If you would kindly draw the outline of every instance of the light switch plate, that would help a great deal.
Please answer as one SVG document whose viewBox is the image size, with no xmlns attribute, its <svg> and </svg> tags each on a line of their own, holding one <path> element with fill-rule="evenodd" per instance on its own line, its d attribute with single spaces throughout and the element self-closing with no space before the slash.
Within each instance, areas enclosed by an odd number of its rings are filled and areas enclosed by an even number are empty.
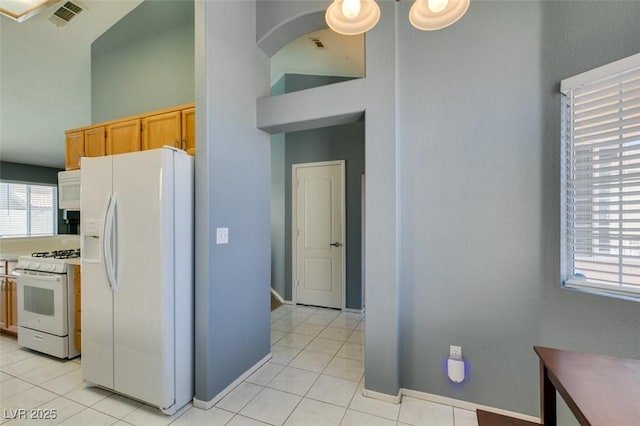
<svg viewBox="0 0 640 426">
<path fill-rule="evenodd" d="M 229 241 L 229 229 L 225 227 L 221 228 L 216 228 L 216 244 L 227 244 Z"/>
</svg>

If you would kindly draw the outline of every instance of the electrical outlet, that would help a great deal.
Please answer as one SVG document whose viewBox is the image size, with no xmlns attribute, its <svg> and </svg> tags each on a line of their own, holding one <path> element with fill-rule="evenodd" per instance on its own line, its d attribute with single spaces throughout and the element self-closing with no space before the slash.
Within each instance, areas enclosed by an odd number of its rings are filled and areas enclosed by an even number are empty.
<svg viewBox="0 0 640 426">
<path fill-rule="evenodd" d="M 463 347 L 459 346 L 450 345 L 450 358 L 457 359 L 462 359 L 462 348 Z"/>
</svg>

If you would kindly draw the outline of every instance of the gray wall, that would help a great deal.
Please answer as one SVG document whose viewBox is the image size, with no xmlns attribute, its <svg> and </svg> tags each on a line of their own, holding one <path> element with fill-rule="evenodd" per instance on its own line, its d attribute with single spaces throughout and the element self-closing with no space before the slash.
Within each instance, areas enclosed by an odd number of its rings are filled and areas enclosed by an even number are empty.
<svg viewBox="0 0 640 426">
<path fill-rule="evenodd" d="M 92 43 L 91 54 L 91 116 L 94 123 L 192 102 L 194 98 L 194 2 L 190 0 L 147 0 L 142 3 Z"/>
<path fill-rule="evenodd" d="M 365 368 L 367 389 L 395 395 L 401 387 L 529 414 L 538 415 L 538 363 L 531 346 L 544 345 L 640 359 L 640 311 L 636 303 L 560 289 L 560 153 L 559 80 L 640 51 L 640 2 L 500 2 L 473 2 L 467 15 L 454 26 L 435 32 L 421 32 L 411 27 L 406 18 L 411 2 L 381 2 L 382 20 L 366 36 L 367 62 L 366 90 L 362 94 L 366 107 L 367 232 L 366 244 L 367 319 Z M 307 91 L 317 95 L 317 103 L 301 95 L 259 104 L 278 108 L 265 111 L 271 128 L 293 126 L 287 116 L 297 116 L 303 97 L 309 110 L 328 111 L 332 100 L 329 87 Z M 462 345 L 468 364 L 468 378 L 461 386 L 448 382 L 443 365 L 450 344 Z M 274 9 L 264 17 L 276 27 L 259 25 L 260 32 L 272 41 L 284 36 L 273 21 L 289 23 L 303 12 L 284 2 L 268 2 Z M 322 9 L 310 1 L 306 11 L 315 14 Z"/>
<path fill-rule="evenodd" d="M 196 112 L 198 151 L 195 158 L 196 180 L 196 203 L 195 364 L 195 399 L 208 402 L 270 352 L 270 151 L 269 136 L 256 128 L 256 99 L 270 94 L 268 58 L 257 47 L 255 42 L 256 14 L 254 1 L 229 1 L 196 2 Z M 229 244 L 215 245 L 216 227 L 229 227 Z"/>
<path fill-rule="evenodd" d="M 282 298 L 286 298 L 285 255 L 285 212 L 287 208 L 285 200 L 285 181 L 286 177 L 285 168 L 285 134 L 281 134 L 271 135 L 271 286 Z"/>
<path fill-rule="evenodd" d="M 58 181 L 57 174 L 61 169 L 17 163 L 5 162 L 0 162 L 0 180 L 38 184 L 40 183 L 57 185 Z M 58 210 L 58 234 L 63 234 L 78 233 L 79 212 L 67 212 L 66 220 L 63 210 Z"/>
<path fill-rule="evenodd" d="M 400 388 L 398 338 L 398 298 L 400 281 L 398 220 L 399 204 L 398 173 L 396 65 L 396 2 L 381 2 L 382 16 L 379 23 L 366 36 L 366 79 L 358 79 L 286 94 L 258 99 L 258 126 L 271 133 L 315 129 L 332 125 L 352 123 L 361 118 L 366 109 L 365 131 L 366 135 L 365 159 L 367 183 L 366 196 L 367 226 L 365 230 L 366 260 L 365 271 L 367 314 L 365 368 L 367 372 L 365 385 L 367 389 L 389 394 L 397 394 Z M 326 2 L 258 1 L 257 8 L 260 20 L 258 24 L 259 46 L 270 55 L 305 32 L 314 31 L 325 26 L 323 18 Z M 272 29 L 266 22 L 275 24 Z"/>
<path fill-rule="evenodd" d="M 640 310 L 637 303 L 582 294 L 560 289 L 560 107 L 559 80 L 640 51 L 640 2 L 552 2 L 473 2 L 467 15 L 456 26 L 434 33 L 421 33 L 401 24 L 399 43 L 399 80 L 401 156 L 401 266 L 403 274 L 399 312 L 402 387 L 494 406 L 533 415 L 538 415 L 538 363 L 531 346 L 540 345 L 638 358 L 640 354 Z M 469 367 L 466 383 L 455 386 L 447 380 L 442 366 L 450 344 L 462 345 Z M 409 4 L 401 3 L 402 15 L 408 12 Z"/>
<path fill-rule="evenodd" d="M 295 164 L 335 160 L 345 160 L 346 216 L 346 308 L 357 309 L 362 309 L 361 264 L 361 176 L 364 172 L 364 122 L 343 125 L 306 131 L 287 133 L 286 138 L 285 163 L 285 224 L 284 228 L 285 256 L 285 299 L 292 300 L 292 250 L 291 219 L 292 214 L 291 203 L 292 165 Z"/>
</svg>

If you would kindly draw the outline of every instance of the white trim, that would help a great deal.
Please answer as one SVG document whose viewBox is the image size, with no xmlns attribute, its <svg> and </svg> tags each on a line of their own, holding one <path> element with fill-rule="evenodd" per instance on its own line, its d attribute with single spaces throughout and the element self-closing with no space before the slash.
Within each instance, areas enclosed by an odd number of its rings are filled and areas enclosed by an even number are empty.
<svg viewBox="0 0 640 426">
<path fill-rule="evenodd" d="M 363 314 L 365 313 L 365 309 L 364 308 L 360 309 L 345 308 L 342 310 L 343 312 L 352 313 Z"/>
<path fill-rule="evenodd" d="M 275 297 L 278 301 L 279 302 L 282 304 L 286 303 L 285 301 L 275 289 L 271 288 L 271 295 Z"/>
<path fill-rule="evenodd" d="M 397 395 L 391 395 L 374 391 L 368 390 L 363 388 L 362 394 L 366 397 L 391 403 L 396 404 L 400 404 L 402 400 L 402 388 Z"/>
<path fill-rule="evenodd" d="M 625 72 L 631 69 L 640 67 L 640 53 L 639 53 L 602 66 L 562 80 L 560 91 L 566 95 L 568 91 L 585 84 L 597 81 L 597 80 L 609 77 L 613 75 Z"/>
<path fill-rule="evenodd" d="M 292 164 L 291 181 L 291 239 L 292 246 L 291 255 L 292 275 L 291 279 L 292 293 L 292 299 L 291 304 L 297 305 L 296 277 L 297 273 L 296 264 L 297 249 L 296 242 L 296 227 L 297 223 L 296 210 L 297 201 L 296 178 L 296 171 L 298 168 L 315 167 L 338 165 L 341 167 L 342 187 L 342 201 L 341 206 L 342 228 L 342 299 L 340 308 L 343 312 L 346 308 L 346 271 L 347 267 L 346 262 L 346 192 L 346 160 L 334 160 L 327 161 Z"/>
<path fill-rule="evenodd" d="M 193 397 L 193 406 L 197 408 L 207 410 L 213 407 L 223 398 L 235 388 L 244 381 L 252 374 L 258 369 L 272 358 L 272 354 L 270 353 L 263 358 L 251 367 L 229 385 L 222 391 L 216 395 L 210 400 L 206 401 L 198 400 L 197 398 Z"/>
<path fill-rule="evenodd" d="M 365 279 L 366 273 L 365 265 L 366 261 L 366 242 L 365 238 L 366 232 L 366 174 L 362 172 L 361 177 L 361 246 L 361 304 L 363 312 L 366 305 L 365 299 L 366 295 L 366 283 Z"/>
<path fill-rule="evenodd" d="M 397 396 L 377 392 L 365 389 L 363 391 L 364 396 L 380 400 L 397 404 L 401 402 L 402 398 L 405 396 L 427 401 L 451 406 L 457 408 L 473 411 L 480 409 L 499 414 L 536 423 L 542 422 L 539 417 L 532 416 L 506 410 L 465 401 L 419 391 L 403 388 L 401 388 Z"/>
</svg>

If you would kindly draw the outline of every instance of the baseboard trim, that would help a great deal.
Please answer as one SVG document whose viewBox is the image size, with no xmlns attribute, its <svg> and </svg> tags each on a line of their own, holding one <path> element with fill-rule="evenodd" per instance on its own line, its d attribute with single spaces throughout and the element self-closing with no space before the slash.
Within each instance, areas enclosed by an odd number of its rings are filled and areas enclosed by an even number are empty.
<svg viewBox="0 0 640 426">
<path fill-rule="evenodd" d="M 401 388 L 397 396 L 377 392 L 365 389 L 363 391 L 364 396 L 380 400 L 397 404 L 401 402 L 402 398 L 405 396 L 427 401 L 451 406 L 462 409 L 473 411 L 480 409 L 491 412 L 496 413 L 515 418 L 537 423 L 541 422 L 541 418 L 515 412 L 470 402 L 442 396 L 404 388 Z"/>
<path fill-rule="evenodd" d="M 363 395 L 366 397 L 375 399 L 395 404 L 399 404 L 402 399 L 402 388 L 397 395 L 392 395 L 378 392 L 369 390 L 363 388 Z"/>
<path fill-rule="evenodd" d="M 343 312 L 354 313 L 360 314 L 364 314 L 365 311 L 363 307 L 363 309 L 358 309 L 347 308 L 343 309 Z"/>
<path fill-rule="evenodd" d="M 280 303 L 284 304 L 286 303 L 284 299 L 274 288 L 271 288 L 271 295 L 275 297 Z"/>
<path fill-rule="evenodd" d="M 258 369 L 272 358 L 272 354 L 270 353 L 251 367 L 229 385 L 222 391 L 216 395 L 210 400 L 206 401 L 199 400 L 194 397 L 193 400 L 193 406 L 200 409 L 207 410 L 213 407 L 223 398 L 245 380 Z"/>
</svg>

